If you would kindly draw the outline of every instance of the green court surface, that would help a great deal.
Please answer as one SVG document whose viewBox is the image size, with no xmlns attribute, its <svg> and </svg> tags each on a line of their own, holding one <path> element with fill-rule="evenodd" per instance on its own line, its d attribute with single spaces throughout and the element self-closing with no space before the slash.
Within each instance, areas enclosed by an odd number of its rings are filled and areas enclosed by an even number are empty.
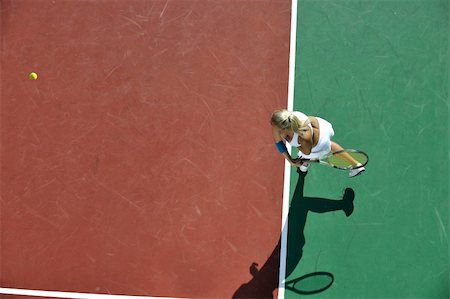
<svg viewBox="0 0 450 299">
<path fill-rule="evenodd" d="M 318 271 L 325 271 L 334 274 L 334 284 L 328 289 L 311 297 L 317 298 L 449 298 L 449 41 L 449 2 L 445 0 L 394 1 L 299 1 L 298 14 L 297 45 L 294 109 L 329 120 L 333 125 L 335 132 L 334 140 L 346 148 L 362 149 L 369 154 L 370 160 L 366 172 L 350 180 L 345 172 L 318 165 L 311 166 L 305 182 L 305 196 L 339 199 L 346 187 L 354 188 L 356 195 L 354 212 L 348 219 L 342 211 L 321 214 L 309 212 L 304 229 L 305 243 L 302 258 L 287 280 Z M 285 298 L 297 298 L 301 295 L 286 289 Z M 291 191 L 297 182 L 298 174 L 292 171 Z M 294 260 L 288 253 L 288 264 Z"/>
</svg>

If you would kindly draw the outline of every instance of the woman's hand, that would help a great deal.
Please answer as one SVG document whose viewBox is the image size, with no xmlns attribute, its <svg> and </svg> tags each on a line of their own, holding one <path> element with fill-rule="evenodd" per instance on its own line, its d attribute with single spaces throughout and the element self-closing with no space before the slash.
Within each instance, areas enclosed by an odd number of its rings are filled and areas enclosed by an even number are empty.
<svg viewBox="0 0 450 299">
<path fill-rule="evenodd" d="M 290 162 L 291 166 L 295 167 L 299 167 L 303 165 L 305 165 L 305 166 L 309 164 L 304 162 L 300 159 L 302 158 L 295 158 L 297 159 L 292 159 Z"/>
</svg>

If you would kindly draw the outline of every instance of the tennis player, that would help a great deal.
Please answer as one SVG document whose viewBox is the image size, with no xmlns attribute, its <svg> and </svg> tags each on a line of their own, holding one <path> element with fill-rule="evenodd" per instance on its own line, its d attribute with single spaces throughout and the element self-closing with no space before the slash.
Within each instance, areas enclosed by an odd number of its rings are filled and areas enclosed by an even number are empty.
<svg viewBox="0 0 450 299">
<path fill-rule="evenodd" d="M 318 159 L 328 154 L 343 150 L 342 146 L 331 140 L 334 135 L 334 131 L 331 123 L 321 118 L 312 116 L 307 117 L 304 113 L 296 111 L 292 112 L 283 109 L 274 111 L 271 118 L 273 137 L 277 148 L 284 156 L 292 166 L 300 167 L 300 171 L 304 172 L 308 171 L 309 163 L 300 162 L 300 159 Z M 286 147 L 285 142 L 289 143 L 292 146 L 298 148 L 299 152 L 299 158 L 293 159 L 289 154 Z M 353 177 L 358 175 L 365 171 L 365 167 L 359 167 L 356 161 L 349 173 L 349 177 Z"/>
</svg>

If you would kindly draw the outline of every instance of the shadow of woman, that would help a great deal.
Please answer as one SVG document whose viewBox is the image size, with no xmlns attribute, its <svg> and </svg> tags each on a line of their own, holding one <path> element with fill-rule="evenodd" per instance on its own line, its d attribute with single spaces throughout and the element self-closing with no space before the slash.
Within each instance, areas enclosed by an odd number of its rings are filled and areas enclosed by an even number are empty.
<svg viewBox="0 0 450 299">
<path fill-rule="evenodd" d="M 301 260 L 305 243 L 304 230 L 308 211 L 322 213 L 341 210 L 345 213 L 347 217 L 351 215 L 353 210 L 354 191 L 350 188 L 345 189 L 344 195 L 341 200 L 332 200 L 323 198 L 311 197 L 305 197 L 303 193 L 306 173 L 297 170 L 299 177 L 292 199 L 289 211 L 287 224 L 288 234 L 287 245 L 286 278 L 290 275 Z M 281 236 L 272 253 L 262 267 L 258 270 L 256 262 L 252 264 L 249 270 L 253 278 L 248 282 L 241 285 L 235 292 L 232 298 L 273 298 L 273 292 L 278 288 L 279 278 Z"/>
</svg>

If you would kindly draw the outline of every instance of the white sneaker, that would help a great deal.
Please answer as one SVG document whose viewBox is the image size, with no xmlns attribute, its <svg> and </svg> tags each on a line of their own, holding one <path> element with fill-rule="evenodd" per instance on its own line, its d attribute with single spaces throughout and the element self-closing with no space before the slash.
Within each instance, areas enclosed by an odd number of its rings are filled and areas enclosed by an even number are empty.
<svg viewBox="0 0 450 299">
<path fill-rule="evenodd" d="M 307 171 L 309 167 L 309 163 L 307 166 L 303 165 L 302 165 L 299 167 L 300 171 L 304 172 L 308 172 Z"/>
<path fill-rule="evenodd" d="M 360 174 L 365 171 L 365 168 L 363 167 L 358 167 L 358 164 L 356 165 L 358 168 L 351 169 L 349 172 L 349 177 L 354 177 Z M 361 165 L 360 163 L 359 165 Z"/>
<path fill-rule="evenodd" d="M 300 171 L 305 172 L 307 172 L 309 167 L 310 163 L 304 163 L 300 166 L 299 167 Z"/>
</svg>

